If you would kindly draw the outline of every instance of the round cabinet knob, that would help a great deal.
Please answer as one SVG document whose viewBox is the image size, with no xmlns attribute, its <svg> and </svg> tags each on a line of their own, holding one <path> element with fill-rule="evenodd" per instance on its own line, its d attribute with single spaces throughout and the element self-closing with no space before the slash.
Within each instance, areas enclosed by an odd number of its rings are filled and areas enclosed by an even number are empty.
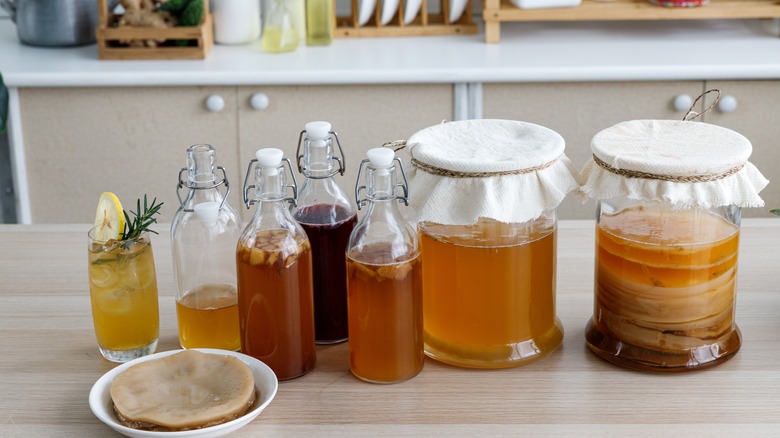
<svg viewBox="0 0 780 438">
<path fill-rule="evenodd" d="M 207 97 L 206 102 L 206 106 L 209 111 L 214 112 L 219 112 L 223 110 L 225 106 L 225 102 L 223 97 L 215 94 L 216 95 L 211 95 Z"/>
<path fill-rule="evenodd" d="M 250 103 L 251 107 L 256 110 L 263 110 L 267 109 L 270 103 L 268 96 L 264 93 L 256 93 L 251 96 Z"/>
<path fill-rule="evenodd" d="M 676 111 L 680 112 L 684 112 L 689 110 L 693 104 L 693 99 L 690 95 L 684 94 L 680 94 L 675 97 L 673 102 L 673 106 Z"/>
<path fill-rule="evenodd" d="M 737 100 L 734 96 L 730 95 L 725 95 L 721 97 L 718 103 L 718 110 L 723 113 L 730 113 L 736 110 L 738 105 Z"/>
</svg>

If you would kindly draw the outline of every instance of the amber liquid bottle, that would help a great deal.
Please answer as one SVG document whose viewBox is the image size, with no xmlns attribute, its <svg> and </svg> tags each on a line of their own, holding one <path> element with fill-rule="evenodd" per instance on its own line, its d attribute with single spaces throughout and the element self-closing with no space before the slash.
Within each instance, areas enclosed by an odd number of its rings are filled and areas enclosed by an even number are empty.
<svg viewBox="0 0 780 438">
<path fill-rule="evenodd" d="M 286 186 L 281 149 L 260 149 L 246 174 L 250 175 L 253 162 L 257 162 L 255 180 L 257 209 L 251 221 L 240 237 L 236 254 L 238 285 L 238 308 L 241 343 L 241 351 L 266 363 L 274 372 L 279 380 L 287 380 L 299 377 L 312 370 L 316 361 L 314 334 L 313 291 L 311 257 L 311 247 L 304 231 L 292 218 L 286 204 L 285 194 Z M 248 199 L 248 186 L 244 187 L 246 205 L 254 203 Z"/>
<path fill-rule="evenodd" d="M 177 190 L 181 204 L 171 225 L 171 244 L 175 276 L 177 287 L 176 308 L 180 345 L 184 348 L 212 348 L 230 350 L 240 350 L 236 285 L 235 244 L 241 233 L 241 228 L 237 213 L 227 200 L 230 190 L 227 173 L 223 167 L 216 165 L 216 152 L 211 145 L 193 145 L 187 149 L 187 168 L 181 168 Z"/>
<path fill-rule="evenodd" d="M 397 207 L 399 198 L 394 194 L 396 164 L 400 170 L 400 161 L 394 159 L 394 153 L 391 149 L 377 148 L 368 151 L 369 159 L 363 162 L 366 166 L 366 185 L 357 189 L 366 188 L 366 199 L 357 203 L 368 203 L 366 214 L 353 229 L 347 251 L 347 273 L 350 361 L 350 369 L 355 376 L 368 382 L 385 384 L 405 381 L 417 375 L 423 367 L 422 269 L 418 239 L 412 227 L 401 217 Z"/>
</svg>

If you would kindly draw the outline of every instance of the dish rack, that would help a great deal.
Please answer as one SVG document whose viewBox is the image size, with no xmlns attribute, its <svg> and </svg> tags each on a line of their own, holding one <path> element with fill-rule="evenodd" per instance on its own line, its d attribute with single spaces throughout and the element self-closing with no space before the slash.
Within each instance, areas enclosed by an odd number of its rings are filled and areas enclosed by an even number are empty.
<svg viewBox="0 0 780 438">
<path fill-rule="evenodd" d="M 213 27 L 208 0 L 204 0 L 204 15 L 200 25 L 187 27 L 175 27 L 161 29 L 153 28 L 128 26 L 124 27 L 115 27 L 116 17 L 108 9 L 108 0 L 98 0 L 98 16 L 99 20 L 96 32 L 99 59 L 103 60 L 182 59 L 204 59 L 213 46 Z M 185 46 L 180 46 L 173 44 L 165 44 L 155 47 L 128 47 L 119 42 L 128 40 L 159 40 L 172 41 L 183 40 L 196 43 Z"/>
<path fill-rule="evenodd" d="M 464 11 L 460 18 L 454 22 L 449 21 L 450 0 L 440 0 L 439 12 L 433 13 L 428 12 L 428 0 L 422 0 L 419 13 L 411 23 L 405 24 L 403 19 L 408 0 L 398 0 L 398 9 L 392 19 L 386 24 L 381 24 L 381 14 L 384 2 L 394 0 L 377 0 L 375 9 L 368 22 L 361 26 L 358 18 L 359 0 L 351 0 L 351 16 L 335 16 L 335 37 L 386 37 L 409 36 L 440 35 L 476 34 L 478 30 L 473 20 L 473 0 L 467 0 Z"/>
<path fill-rule="evenodd" d="M 678 8 L 662 7 L 652 4 L 647 0 L 623 0 L 605 1 L 583 0 L 579 6 L 568 8 L 542 9 L 519 9 L 507 0 L 484 0 L 483 18 L 485 22 L 485 43 L 498 43 L 500 39 L 500 26 L 502 22 L 577 21 L 638 20 L 685 20 L 708 19 L 755 19 L 780 18 L 780 3 L 776 0 L 711 0 L 708 5 L 689 8 Z"/>
</svg>

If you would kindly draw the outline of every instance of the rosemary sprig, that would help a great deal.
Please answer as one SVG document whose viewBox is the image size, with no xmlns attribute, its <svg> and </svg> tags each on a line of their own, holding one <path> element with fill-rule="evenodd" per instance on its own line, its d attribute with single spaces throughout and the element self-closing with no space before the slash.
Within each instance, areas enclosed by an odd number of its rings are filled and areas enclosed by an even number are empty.
<svg viewBox="0 0 780 438">
<path fill-rule="evenodd" d="M 126 210 L 123 213 L 125 217 L 125 226 L 122 238 L 124 240 L 136 238 L 146 231 L 157 234 L 157 232 L 148 228 L 151 225 L 158 222 L 154 216 L 158 214 L 163 203 L 156 204 L 156 196 L 150 205 L 147 204 L 147 195 L 144 195 L 143 204 L 143 210 L 141 210 L 141 202 L 138 198 L 137 205 L 136 211 L 131 211 L 133 218 L 131 219 Z"/>
</svg>

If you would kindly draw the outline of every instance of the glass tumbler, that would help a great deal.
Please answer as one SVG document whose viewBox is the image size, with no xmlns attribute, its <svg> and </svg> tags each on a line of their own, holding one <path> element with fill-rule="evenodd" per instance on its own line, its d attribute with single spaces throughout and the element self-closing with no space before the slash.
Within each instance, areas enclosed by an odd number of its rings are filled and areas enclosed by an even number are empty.
<svg viewBox="0 0 780 438">
<path fill-rule="evenodd" d="M 88 232 L 88 270 L 93 321 L 100 352 L 107 359 L 114 362 L 124 362 L 153 353 L 156 349 L 159 335 L 159 321 L 158 294 L 155 267 L 151 243 L 148 233 L 144 233 L 139 237 L 125 240 L 102 242 L 94 239 L 94 229 Z"/>
</svg>

